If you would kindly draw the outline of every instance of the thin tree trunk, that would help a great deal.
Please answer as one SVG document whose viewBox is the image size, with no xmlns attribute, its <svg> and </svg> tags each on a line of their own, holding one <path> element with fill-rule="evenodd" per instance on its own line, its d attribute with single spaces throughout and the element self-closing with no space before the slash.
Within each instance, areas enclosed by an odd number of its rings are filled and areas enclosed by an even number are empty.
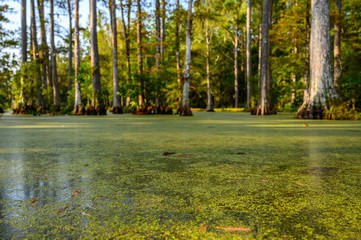
<svg viewBox="0 0 361 240">
<path fill-rule="evenodd" d="M 308 2 L 306 5 L 306 45 L 305 50 L 306 48 L 305 59 L 306 69 L 304 75 L 304 103 L 306 103 L 309 97 L 309 69 L 310 47 L 310 14 L 309 16 L 310 5 Z"/>
<path fill-rule="evenodd" d="M 206 54 L 206 68 L 207 74 L 206 72 L 207 78 L 207 106 L 206 111 L 209 112 L 213 112 L 214 110 L 212 104 L 211 88 L 210 81 L 210 54 L 209 52 L 210 48 L 211 38 L 209 35 L 209 26 L 208 19 L 206 19 L 206 43 L 207 47 Z"/>
<path fill-rule="evenodd" d="M 234 71 L 235 79 L 234 83 L 235 87 L 235 108 L 237 108 L 238 107 L 239 97 L 238 77 L 238 47 L 239 43 L 238 28 L 238 17 L 237 17 L 235 29 L 234 51 Z"/>
<path fill-rule="evenodd" d="M 165 28 L 166 10 L 166 1 L 164 0 L 162 0 L 162 6 L 161 23 L 161 28 L 160 32 L 161 40 L 160 50 L 161 60 L 163 61 L 164 56 L 164 52 L 165 46 L 164 47 L 165 39 Z"/>
<path fill-rule="evenodd" d="M 38 50 L 37 34 L 35 10 L 35 4 L 34 0 L 31 0 L 31 31 L 33 59 L 37 64 L 36 69 L 36 75 L 35 77 L 36 81 L 37 101 L 37 105 L 38 109 L 41 111 L 43 109 L 39 109 L 39 108 L 43 108 L 42 83 L 39 63 Z"/>
<path fill-rule="evenodd" d="M 118 54 L 117 49 L 118 51 L 117 35 L 116 14 L 116 0 L 109 0 L 110 14 L 111 23 L 112 35 L 113 55 L 113 105 L 112 110 L 113 114 L 116 114 L 123 113 L 120 102 L 120 98 L 118 94 L 119 90 L 118 66 Z"/>
<path fill-rule="evenodd" d="M 26 21 L 27 11 L 27 2 L 26 0 L 22 0 L 21 3 L 21 63 L 22 67 L 24 66 L 27 61 L 27 25 Z M 24 86 L 24 78 L 23 74 L 21 74 L 20 85 L 21 83 L 20 90 L 20 100 L 19 98 L 20 104 L 19 102 L 20 107 L 24 105 L 25 105 Z"/>
<path fill-rule="evenodd" d="M 69 25 L 69 37 L 68 56 L 68 89 L 69 99 L 69 103 L 73 102 L 72 101 L 70 97 L 71 96 L 70 93 L 72 89 L 72 78 L 73 74 L 72 73 L 72 57 L 73 53 L 72 44 L 72 17 L 71 0 L 69 0 L 67 1 L 68 5 L 68 9 Z"/>
<path fill-rule="evenodd" d="M 47 81 L 47 77 L 49 74 L 48 61 L 48 48 L 46 38 L 45 20 L 44 17 L 44 0 L 37 0 L 38 7 L 38 11 L 40 23 L 41 35 L 41 42 L 39 54 L 40 58 L 40 61 L 42 65 L 42 70 L 43 84 L 45 88 L 50 87 L 48 82 Z"/>
<path fill-rule="evenodd" d="M 250 106 L 250 97 L 251 93 L 250 84 L 251 74 L 252 76 L 251 67 L 251 12 L 252 8 L 251 4 L 251 0 L 247 0 L 247 96 L 246 105 L 248 109 Z"/>
<path fill-rule="evenodd" d="M 334 85 L 338 87 L 338 82 L 340 78 L 342 70 L 341 63 L 341 31 L 342 11 L 341 13 L 342 8 L 342 4 L 341 0 L 336 0 L 336 10 L 334 28 Z"/>
<path fill-rule="evenodd" d="M 296 91 L 295 86 L 297 81 L 297 77 L 295 73 L 293 71 L 292 76 L 292 87 L 293 85 L 292 89 L 291 98 L 291 103 L 294 104 L 296 97 Z M 293 53 L 293 57 L 296 58 L 298 51 L 298 50 L 297 46 L 294 46 L 294 48 L 292 52 Z M 296 44 L 295 39 L 293 40 L 294 44 Z"/>
<path fill-rule="evenodd" d="M 97 34 L 97 0 L 90 0 L 90 22 L 91 54 L 92 78 L 92 91 L 93 89 L 92 98 L 91 108 L 87 110 L 87 114 L 92 115 L 106 115 L 106 111 L 103 100 L 101 92 L 100 70 L 99 59 L 98 47 Z"/>
<path fill-rule="evenodd" d="M 142 48 L 142 31 L 141 27 L 142 23 L 141 18 L 141 7 L 140 0 L 137 0 L 137 35 L 138 55 L 138 63 L 139 91 L 140 89 L 139 98 L 139 106 L 143 106 L 144 105 L 143 92 L 143 85 L 142 81 L 143 69 Z"/>
<path fill-rule="evenodd" d="M 267 72 L 267 98 L 268 106 L 270 111 L 269 114 L 272 114 L 274 110 L 274 100 L 270 94 L 273 86 L 272 71 L 271 69 L 272 65 L 271 57 L 272 53 L 271 48 L 271 43 L 268 35 L 268 47 Z M 273 0 L 270 0 L 270 6 L 268 10 L 269 10 L 268 21 L 268 25 L 269 27 L 268 32 L 272 27 L 272 12 Z"/>
<path fill-rule="evenodd" d="M 128 0 L 128 23 L 128 28 L 126 27 L 124 15 L 124 7 L 121 0 L 121 11 L 122 23 L 124 39 L 126 53 L 127 69 L 127 78 L 126 83 L 129 84 L 131 78 L 131 74 L 130 55 L 130 47 L 129 36 L 130 22 L 131 4 L 131 0 Z M 126 98 L 126 106 L 128 107 L 130 103 L 130 98 L 128 95 Z"/>
<path fill-rule="evenodd" d="M 319 119 L 323 118 L 323 111 L 331 106 L 334 100 L 338 98 L 334 85 L 331 63 L 330 30 L 330 24 L 329 17 L 330 13 L 329 8 L 329 0 L 312 0 L 311 5 L 312 13 L 311 20 L 310 63 L 310 89 L 309 96 L 302 105 L 297 114 L 297 118 Z"/>
<path fill-rule="evenodd" d="M 176 60 L 177 80 L 179 88 L 179 89 L 183 86 L 181 86 L 182 82 L 181 82 L 180 58 L 180 54 L 179 47 L 180 49 L 179 31 L 179 0 L 177 0 L 176 5 L 176 30 L 175 34 L 176 40 L 175 39 L 176 49 Z M 182 90 L 179 90 L 179 107 L 181 107 L 181 91 Z"/>
<path fill-rule="evenodd" d="M 262 15 L 263 9 L 263 5 L 261 1 L 260 13 L 260 17 L 259 32 L 258 41 L 259 45 L 258 60 L 258 87 L 260 90 L 261 86 L 261 70 L 262 52 L 262 23 L 263 19 Z"/>
<path fill-rule="evenodd" d="M 160 87 L 159 78 L 159 71 L 161 48 L 161 22 L 160 17 L 161 13 L 160 6 L 160 2 L 159 0 L 155 0 L 155 5 L 156 7 L 155 12 L 156 32 L 156 49 L 155 53 L 156 67 L 156 84 L 155 82 L 156 88 L 156 94 L 155 92 L 156 100 L 155 98 L 156 103 L 157 111 L 159 107 L 159 91 Z"/>
<path fill-rule="evenodd" d="M 184 79 L 184 83 L 183 90 L 181 111 L 180 115 L 183 116 L 192 116 L 192 113 L 189 104 L 189 90 L 190 72 L 191 52 L 191 35 L 193 14 L 192 13 L 192 1 L 194 0 L 188 0 L 188 16 L 186 34 L 186 55 L 185 64 Z"/>
<path fill-rule="evenodd" d="M 81 115 L 85 113 L 84 109 L 81 102 L 81 95 L 79 78 L 80 56 L 80 50 L 79 29 L 79 0 L 75 0 L 74 19 L 75 17 L 75 52 L 74 56 L 75 60 L 75 67 L 74 65 L 75 71 L 75 93 L 74 108 L 73 113 L 76 115 Z"/>
<path fill-rule="evenodd" d="M 268 71 L 269 63 L 268 65 L 269 43 L 269 27 L 270 22 L 269 19 L 270 9 L 268 9 L 272 7 L 272 0 L 264 0 L 263 10 L 263 14 L 262 43 L 262 47 L 261 70 L 261 92 L 260 97 L 259 106 L 256 112 L 257 115 L 266 115 L 270 114 L 268 100 L 268 93 L 267 89 L 268 89 L 267 85 L 268 81 Z"/>
<path fill-rule="evenodd" d="M 52 72 L 53 88 L 53 99 L 54 111 L 59 111 L 60 109 L 60 97 L 58 79 L 57 73 L 56 56 L 56 51 L 54 37 L 54 0 L 50 0 L 50 28 L 51 48 L 51 68 Z"/>
</svg>

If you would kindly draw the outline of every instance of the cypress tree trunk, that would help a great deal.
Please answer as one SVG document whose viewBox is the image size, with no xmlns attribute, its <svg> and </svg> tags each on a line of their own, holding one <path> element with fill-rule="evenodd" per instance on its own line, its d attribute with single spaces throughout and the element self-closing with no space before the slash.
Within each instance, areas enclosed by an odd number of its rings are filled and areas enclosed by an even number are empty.
<svg viewBox="0 0 361 240">
<path fill-rule="evenodd" d="M 319 119 L 323 118 L 323 111 L 329 108 L 333 102 L 338 96 L 335 89 L 332 73 L 331 62 L 330 31 L 330 24 L 329 17 L 330 13 L 329 8 L 329 0 L 312 0 L 311 9 L 312 14 L 311 19 L 310 66 L 310 83 L 309 96 L 298 111 L 297 116 L 299 118 L 314 119 Z"/>
<path fill-rule="evenodd" d="M 164 0 L 162 0 L 162 6 L 161 23 L 161 34 L 160 32 L 161 39 L 160 52 L 161 58 L 163 61 L 164 55 L 164 51 L 165 45 L 164 47 L 165 39 L 165 25 L 166 11 L 165 6 L 166 8 L 166 1 Z"/>
<path fill-rule="evenodd" d="M 123 31 L 125 46 L 126 53 L 127 67 L 127 78 L 126 82 L 128 85 L 131 78 L 131 74 L 130 55 L 130 41 L 129 36 L 130 22 L 131 4 L 131 0 L 128 0 L 128 23 L 128 27 L 126 27 L 124 16 L 124 7 L 121 0 L 121 11 L 122 23 Z M 130 98 L 128 95 L 126 98 L 126 106 L 128 107 L 130 103 Z"/>
<path fill-rule="evenodd" d="M 117 45 L 118 45 L 117 40 L 117 36 L 116 15 L 116 0 L 111 0 L 109 1 L 110 13 L 111 24 L 112 34 L 113 56 L 113 105 L 112 110 L 113 114 L 118 114 L 123 113 L 123 111 L 120 102 L 120 98 L 118 94 L 119 90 L 118 66 L 118 55 L 117 51 L 118 49 Z"/>
<path fill-rule="evenodd" d="M 209 35 L 209 26 L 208 19 L 206 19 L 206 43 L 207 47 L 206 54 L 206 68 L 207 74 L 206 72 L 207 78 L 207 106 L 206 111 L 209 112 L 214 112 L 214 110 L 212 104 L 211 88 L 210 81 L 210 56 L 209 52 L 210 48 L 211 38 Z"/>
<path fill-rule="evenodd" d="M 92 77 L 92 86 L 93 90 L 92 95 L 92 101 L 91 106 L 87 110 L 87 114 L 92 115 L 106 115 L 106 111 L 102 97 L 101 90 L 100 71 L 98 47 L 97 34 L 97 0 L 90 0 L 90 27 L 91 33 L 90 31 L 91 45 L 91 55 Z"/>
<path fill-rule="evenodd" d="M 177 0 L 176 5 L 176 26 L 175 30 L 176 30 L 175 34 L 176 54 L 176 64 L 177 76 L 177 80 L 179 87 L 179 108 L 180 110 L 181 104 L 181 84 L 182 84 L 181 80 L 180 59 L 180 54 L 179 47 L 180 49 L 179 31 L 179 0 Z"/>
<path fill-rule="evenodd" d="M 262 47 L 261 70 L 261 88 L 259 104 L 258 108 L 256 112 L 256 115 L 266 115 L 270 114 L 268 99 L 268 79 L 269 71 L 268 73 L 269 63 L 268 59 L 269 55 L 269 31 L 270 23 L 269 18 L 272 6 L 272 0 L 264 0 L 263 11 L 263 17 L 262 40 Z"/>
<path fill-rule="evenodd" d="M 156 94 L 155 92 L 156 97 L 155 102 L 156 100 L 156 104 L 157 110 L 159 107 L 159 88 L 160 90 L 159 73 L 160 57 L 161 51 L 160 52 L 161 46 L 161 28 L 160 23 L 161 25 L 160 16 L 160 2 L 159 0 L 155 0 L 155 5 L 156 7 L 155 11 L 156 31 L 156 49 L 155 53 L 156 67 Z"/>
<path fill-rule="evenodd" d="M 194 0 L 188 0 L 188 16 L 186 34 L 186 56 L 185 63 L 184 80 L 183 93 L 182 98 L 182 102 L 180 110 L 180 115 L 183 116 L 192 116 L 192 113 L 189 104 L 189 88 L 190 72 L 191 52 L 191 40 L 192 20 L 193 16 L 192 15 L 192 1 Z"/>
<path fill-rule="evenodd" d="M 31 31 L 33 59 L 36 63 L 37 64 L 36 69 L 36 75 L 35 77 L 36 81 L 37 101 L 37 107 L 39 111 L 42 111 L 43 106 L 42 85 L 41 74 L 40 69 L 40 65 L 38 54 L 37 32 L 36 23 L 35 8 L 35 4 L 34 0 L 31 0 Z"/>
<path fill-rule="evenodd" d="M 40 57 L 40 61 L 42 65 L 42 70 L 43 84 L 45 89 L 47 89 L 46 93 L 47 95 L 49 104 L 52 98 L 52 93 L 53 92 L 49 91 L 52 85 L 49 67 L 49 54 L 48 50 L 49 48 L 47 43 L 46 32 L 45 22 L 44 9 L 44 0 L 37 0 L 38 6 L 38 10 L 40 23 L 41 37 L 41 42 L 39 55 Z"/>
<path fill-rule="evenodd" d="M 26 0 L 22 0 L 21 3 L 21 63 L 22 67 L 24 66 L 27 61 L 27 25 L 26 21 L 27 11 L 27 2 Z M 24 86 L 24 78 L 23 74 L 21 75 L 20 84 L 21 84 L 20 89 L 20 96 L 19 103 L 20 107 L 25 105 Z"/>
<path fill-rule="evenodd" d="M 58 79 L 57 73 L 56 56 L 56 51 L 54 37 L 54 0 L 50 0 L 50 28 L 51 48 L 51 66 L 53 85 L 53 99 L 54 111 L 59 111 L 60 109 L 60 97 Z"/>
<path fill-rule="evenodd" d="M 137 0 L 137 35 L 138 55 L 138 67 L 139 83 L 139 87 L 140 91 L 139 96 L 139 106 L 143 106 L 144 105 L 143 90 L 143 85 L 142 81 L 143 69 L 142 49 L 142 40 L 141 23 L 142 25 L 141 18 L 141 7 L 140 0 Z"/>
<path fill-rule="evenodd" d="M 70 93 L 72 89 L 72 75 L 73 77 L 72 68 L 72 57 L 73 53 L 72 44 L 72 21 L 71 4 L 71 0 L 69 0 L 67 1 L 68 5 L 68 9 L 69 25 L 69 37 L 68 56 L 68 86 L 69 102 L 69 106 L 72 101 L 70 97 Z"/>
<path fill-rule="evenodd" d="M 336 0 L 336 10 L 334 28 L 334 85 L 338 87 L 338 82 L 340 78 L 342 70 L 341 63 L 341 31 L 342 11 L 341 13 L 342 8 L 342 4 L 341 0 Z"/>
<path fill-rule="evenodd" d="M 309 69 L 310 47 L 310 17 L 309 13 L 310 5 L 308 2 L 306 5 L 306 48 L 305 46 L 306 52 L 305 57 L 306 69 L 304 75 L 304 102 L 306 102 L 309 96 Z"/>
<path fill-rule="evenodd" d="M 235 88 L 235 108 L 239 107 L 238 106 L 239 98 L 238 75 L 238 47 L 239 43 L 238 28 L 238 16 L 237 16 L 235 29 L 235 33 L 234 48 L 235 46 L 234 53 L 234 68 L 235 82 L 234 80 Z"/>
<path fill-rule="evenodd" d="M 79 30 L 79 0 L 75 0 L 74 19 L 75 17 L 75 52 L 74 56 L 75 60 L 75 67 L 74 65 L 75 71 L 75 92 L 74 107 L 73 114 L 77 115 L 81 115 L 85 113 L 84 109 L 81 102 L 81 96 L 80 85 L 78 77 L 79 76 L 80 56 L 80 51 Z"/>
<path fill-rule="evenodd" d="M 250 97 L 251 93 L 250 84 L 250 79 L 252 74 L 251 69 L 251 8 L 251 0 L 247 0 L 247 42 L 247 95 L 246 104 L 248 109 L 250 106 Z"/>
</svg>

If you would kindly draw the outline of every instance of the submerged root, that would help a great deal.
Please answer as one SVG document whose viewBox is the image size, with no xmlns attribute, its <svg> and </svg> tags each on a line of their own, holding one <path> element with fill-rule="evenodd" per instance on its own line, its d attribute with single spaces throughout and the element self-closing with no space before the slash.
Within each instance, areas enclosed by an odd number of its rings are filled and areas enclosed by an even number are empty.
<svg viewBox="0 0 361 240">
<path fill-rule="evenodd" d="M 187 106 L 185 107 L 184 107 L 180 109 L 179 110 L 180 116 L 193 116 L 191 109 Z"/>
<path fill-rule="evenodd" d="M 124 112 L 123 113 L 123 108 L 121 107 L 115 107 L 113 106 L 110 111 L 111 112 L 114 114 L 123 114 Z"/>
<path fill-rule="evenodd" d="M 256 109 L 251 111 L 251 115 L 257 115 L 261 116 L 266 115 L 271 115 L 272 113 L 268 107 L 265 107 L 261 106 Z"/>
<path fill-rule="evenodd" d="M 85 113 L 86 112 L 84 107 L 82 106 L 75 106 L 73 111 L 73 115 L 84 115 Z"/>
<path fill-rule="evenodd" d="M 324 107 L 319 107 L 317 108 L 313 106 L 306 103 L 304 103 L 300 108 L 297 113 L 296 116 L 296 118 L 301 119 L 323 119 L 324 117 L 324 111 L 328 108 Z"/>
<path fill-rule="evenodd" d="M 101 107 L 99 106 L 95 107 L 91 105 L 91 106 L 88 107 L 86 111 L 85 115 L 106 115 L 106 111 L 105 107 Z"/>
</svg>

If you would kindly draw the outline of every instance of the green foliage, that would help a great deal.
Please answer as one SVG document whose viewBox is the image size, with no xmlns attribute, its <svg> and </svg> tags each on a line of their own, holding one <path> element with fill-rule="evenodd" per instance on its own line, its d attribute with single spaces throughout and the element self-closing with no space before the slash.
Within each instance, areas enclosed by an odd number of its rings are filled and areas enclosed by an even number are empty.
<svg viewBox="0 0 361 240">
<path fill-rule="evenodd" d="M 361 114 L 352 109 L 348 109 L 346 105 L 344 104 L 340 105 L 334 105 L 329 108 L 331 109 L 326 109 L 324 112 L 324 118 L 330 120 L 361 120 Z"/>
</svg>

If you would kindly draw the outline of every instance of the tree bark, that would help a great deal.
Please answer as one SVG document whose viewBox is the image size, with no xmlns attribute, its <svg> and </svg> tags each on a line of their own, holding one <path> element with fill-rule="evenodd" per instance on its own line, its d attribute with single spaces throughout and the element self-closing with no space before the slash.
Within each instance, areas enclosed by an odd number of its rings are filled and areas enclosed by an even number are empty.
<svg viewBox="0 0 361 240">
<path fill-rule="evenodd" d="M 70 97 L 70 93 L 72 90 L 72 75 L 73 77 L 72 68 L 72 57 L 73 53 L 72 44 L 73 39 L 72 38 L 72 17 L 71 0 L 69 0 L 67 1 L 68 5 L 68 9 L 69 25 L 69 37 L 68 56 L 68 93 Z M 69 96 L 69 103 L 71 103 L 71 99 Z"/>
<path fill-rule="evenodd" d="M 34 0 L 31 0 L 31 29 L 32 47 L 33 59 L 36 63 L 36 75 L 35 77 L 36 81 L 37 101 L 37 106 L 38 108 L 43 108 L 42 83 L 40 68 L 39 62 L 38 51 L 37 32 L 36 23 L 36 18 L 35 13 L 36 15 L 35 8 L 35 4 Z"/>
<path fill-rule="evenodd" d="M 318 119 L 323 118 L 323 111 L 329 108 L 333 102 L 338 96 L 335 89 L 332 73 L 331 60 L 330 33 L 330 24 L 329 17 L 330 13 L 329 8 L 329 0 L 312 0 L 311 5 L 311 10 L 312 14 L 311 19 L 310 64 L 310 83 L 309 96 L 302 105 L 297 114 L 297 118 Z"/>
<path fill-rule="evenodd" d="M 161 0 L 162 4 L 161 21 L 161 27 L 160 34 L 161 38 L 160 53 L 161 57 L 160 57 L 163 62 L 164 57 L 164 53 L 165 45 L 164 47 L 165 41 L 165 28 L 166 10 L 166 2 L 165 0 Z"/>
<path fill-rule="evenodd" d="M 139 98 L 139 106 L 143 106 L 144 105 L 143 90 L 143 80 L 142 82 L 143 68 L 142 49 L 142 31 L 141 27 L 142 23 L 141 17 L 142 19 L 141 12 L 141 7 L 140 0 L 137 0 L 137 35 L 138 55 L 138 63 L 139 91 L 140 89 Z"/>
<path fill-rule="evenodd" d="M 22 0 L 21 3 L 21 63 L 22 67 L 24 66 L 27 61 L 27 25 L 26 21 L 27 11 L 27 2 L 26 0 Z M 23 106 L 25 104 L 24 87 L 24 78 L 23 74 L 21 75 L 20 84 L 21 84 L 20 89 L 20 97 L 19 101 L 20 106 Z"/>
<path fill-rule="evenodd" d="M 74 19 L 75 17 L 75 51 L 74 55 L 75 61 L 75 67 L 74 65 L 75 71 L 75 94 L 74 107 L 73 114 L 77 115 L 81 115 L 84 114 L 84 109 L 81 102 L 81 94 L 80 87 L 79 78 L 80 56 L 80 50 L 79 29 L 79 0 L 75 0 Z"/>
<path fill-rule="evenodd" d="M 44 0 L 37 0 L 38 6 L 38 10 L 40 23 L 41 37 L 41 42 L 39 55 L 40 57 L 40 61 L 42 65 L 42 70 L 43 84 L 46 89 L 51 87 L 52 86 L 49 68 L 49 57 L 47 41 L 46 34 L 45 20 L 44 13 Z M 52 100 L 52 96 L 51 92 L 47 92 L 48 98 Z"/>
<path fill-rule="evenodd" d="M 100 72 L 99 57 L 98 49 L 97 30 L 97 0 L 90 0 L 90 25 L 91 55 L 92 77 L 92 99 L 91 106 L 87 110 L 87 114 L 92 115 L 106 115 L 106 111 L 102 97 L 101 90 Z"/>
<path fill-rule="evenodd" d="M 251 93 L 250 84 L 250 79 L 252 74 L 251 69 L 251 26 L 251 12 L 252 8 L 251 4 L 251 0 L 247 0 L 247 43 L 247 94 L 246 105 L 248 109 L 250 106 L 250 97 Z"/>
<path fill-rule="evenodd" d="M 341 0 L 336 0 L 336 10 L 334 28 L 334 85 L 337 86 L 341 75 L 342 70 L 341 61 L 341 33 L 342 9 L 342 4 Z"/>
<path fill-rule="evenodd" d="M 310 5 L 307 1 L 306 8 L 306 44 L 305 51 L 306 49 L 305 57 L 305 61 L 306 67 L 304 75 L 304 102 L 306 102 L 309 97 L 309 70 L 310 46 L 310 17 L 309 13 L 310 7 Z"/>
<path fill-rule="evenodd" d="M 118 114 L 123 113 L 123 111 L 120 102 L 120 98 L 118 94 L 119 90 L 118 66 L 118 51 L 117 35 L 116 14 L 116 0 L 109 0 L 110 14 L 111 23 L 112 35 L 113 55 L 113 105 L 112 110 L 113 114 Z"/>
<path fill-rule="evenodd" d="M 129 36 L 131 9 L 131 0 L 128 0 L 128 19 L 127 17 L 128 23 L 128 27 L 126 27 L 124 15 L 124 7 L 121 0 L 121 11 L 122 23 L 124 39 L 126 53 L 127 69 L 127 78 L 126 83 L 129 84 L 131 77 L 131 73 L 130 54 L 130 41 Z M 130 103 L 130 98 L 128 95 L 126 98 L 126 106 L 128 107 Z"/>
<path fill-rule="evenodd" d="M 53 99 L 54 111 L 59 111 L 60 109 L 60 97 L 58 79 L 57 72 L 56 55 L 56 51 L 54 37 L 54 0 L 50 0 L 50 28 L 51 48 L 51 68 L 52 72 L 53 88 Z"/>
<path fill-rule="evenodd" d="M 177 76 L 177 80 L 179 88 L 179 96 L 180 96 L 178 100 L 179 102 L 179 109 L 181 106 L 181 84 L 182 84 L 181 79 L 180 60 L 180 54 L 179 47 L 180 49 L 179 31 L 179 0 L 177 0 L 176 5 L 176 25 L 175 30 L 176 30 L 175 34 L 176 54 L 176 64 Z"/>
<path fill-rule="evenodd" d="M 192 4 L 193 0 L 188 0 L 188 16 L 186 34 L 186 54 L 185 65 L 184 78 L 184 82 L 182 100 L 182 104 L 180 110 L 180 115 L 183 116 L 192 116 L 192 113 L 189 104 L 189 88 L 190 72 L 191 52 L 191 39 L 192 21 L 193 17 L 192 10 Z"/>
<path fill-rule="evenodd" d="M 234 71 L 235 79 L 234 83 L 235 87 L 235 108 L 239 107 L 238 106 L 239 100 L 239 95 L 238 78 L 238 49 L 239 41 L 238 30 L 239 32 L 238 25 L 238 16 L 237 14 L 236 21 L 235 30 L 234 51 Z"/>
<path fill-rule="evenodd" d="M 211 36 L 209 36 L 209 26 L 208 19 L 206 19 L 206 46 L 207 44 L 206 53 L 206 63 L 207 87 L 207 106 L 206 111 L 209 112 L 213 112 L 214 110 L 212 104 L 211 88 L 210 79 L 210 52 L 209 54 L 211 40 Z"/>
<path fill-rule="evenodd" d="M 269 18 L 272 6 L 272 0 L 264 0 L 263 11 L 263 17 L 262 40 L 262 47 L 261 70 L 261 88 L 259 106 L 256 112 L 256 115 L 266 115 L 270 114 L 270 112 L 268 100 L 268 71 L 269 63 L 268 59 L 269 55 L 269 33 L 270 23 Z"/>
</svg>

